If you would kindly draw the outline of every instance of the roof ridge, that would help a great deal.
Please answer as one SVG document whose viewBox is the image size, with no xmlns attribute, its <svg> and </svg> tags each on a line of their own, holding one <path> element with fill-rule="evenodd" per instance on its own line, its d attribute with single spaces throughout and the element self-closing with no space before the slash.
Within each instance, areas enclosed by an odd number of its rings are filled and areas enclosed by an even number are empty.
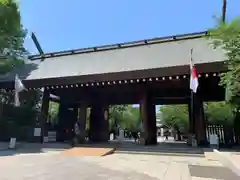
<svg viewBox="0 0 240 180">
<path fill-rule="evenodd" d="M 184 40 L 196 38 L 200 38 L 204 36 L 208 35 L 208 31 L 203 31 L 201 32 L 191 33 L 175 35 L 171 36 L 167 36 L 154 38 L 142 40 L 126 42 L 122 43 L 118 43 L 107 45 L 98 46 L 86 48 L 77 49 L 62 51 L 54 52 L 50 53 L 46 53 L 42 55 L 38 54 L 36 55 L 32 55 L 28 57 L 30 60 L 34 60 L 47 58 L 63 56 L 78 54 L 85 53 L 96 52 L 109 50 L 125 48 L 133 47 L 138 46 L 148 45 L 160 43 L 164 43 L 174 41 Z"/>
</svg>

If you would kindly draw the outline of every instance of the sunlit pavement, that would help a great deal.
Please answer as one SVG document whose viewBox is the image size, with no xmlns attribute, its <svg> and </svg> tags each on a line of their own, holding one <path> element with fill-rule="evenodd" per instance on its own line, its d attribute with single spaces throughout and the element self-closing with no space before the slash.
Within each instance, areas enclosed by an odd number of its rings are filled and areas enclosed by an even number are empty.
<svg viewBox="0 0 240 180">
<path fill-rule="evenodd" d="M 219 179 L 233 180 L 230 176 L 231 172 L 226 168 L 224 168 L 218 161 L 210 161 L 205 158 L 195 157 L 173 156 L 161 156 L 141 155 L 119 154 L 115 154 L 104 157 L 75 157 L 65 156 L 60 152 L 36 154 L 29 154 L 9 156 L 2 156 L 0 151 L 0 161 L 1 173 L 0 180 L 26 180 L 30 179 L 41 180 L 48 180 L 53 179 L 64 180 L 68 179 L 75 180 L 75 179 L 88 180 L 96 179 L 103 180 L 127 180 L 125 179 L 134 180 L 175 180 L 198 180 Z M 218 171 L 225 174 L 225 177 L 219 175 Z"/>
</svg>

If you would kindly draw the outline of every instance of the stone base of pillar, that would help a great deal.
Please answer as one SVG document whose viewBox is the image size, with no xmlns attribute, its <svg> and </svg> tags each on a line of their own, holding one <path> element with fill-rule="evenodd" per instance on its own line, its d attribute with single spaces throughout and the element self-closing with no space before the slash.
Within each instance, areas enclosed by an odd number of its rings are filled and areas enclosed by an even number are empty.
<svg viewBox="0 0 240 180">
<path fill-rule="evenodd" d="M 92 142 L 108 142 L 109 138 L 108 137 L 108 132 L 106 136 L 106 133 L 96 133 L 91 135 L 89 140 Z"/>
<path fill-rule="evenodd" d="M 198 146 L 202 147 L 206 147 L 210 145 L 209 144 L 207 140 L 197 140 L 198 142 Z"/>
</svg>

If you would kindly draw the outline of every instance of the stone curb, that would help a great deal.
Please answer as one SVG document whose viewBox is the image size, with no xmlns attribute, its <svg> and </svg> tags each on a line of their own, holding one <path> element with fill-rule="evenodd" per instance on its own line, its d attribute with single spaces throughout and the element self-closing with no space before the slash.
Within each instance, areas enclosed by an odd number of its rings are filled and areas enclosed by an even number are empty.
<svg viewBox="0 0 240 180">
<path fill-rule="evenodd" d="M 117 150 L 113 153 L 118 154 L 125 154 L 140 155 L 154 155 L 159 156 L 157 155 L 162 156 L 180 156 L 195 157 L 205 157 L 204 154 L 199 154 L 189 153 L 185 152 L 187 153 L 181 153 L 175 152 L 175 153 L 159 152 L 149 152 L 133 151 L 125 151 Z"/>
<path fill-rule="evenodd" d="M 216 149 L 213 150 L 213 151 L 216 155 L 220 163 L 225 166 L 231 170 L 236 174 L 239 176 L 240 176 L 240 167 L 228 157 L 222 153 L 220 152 Z"/>
</svg>

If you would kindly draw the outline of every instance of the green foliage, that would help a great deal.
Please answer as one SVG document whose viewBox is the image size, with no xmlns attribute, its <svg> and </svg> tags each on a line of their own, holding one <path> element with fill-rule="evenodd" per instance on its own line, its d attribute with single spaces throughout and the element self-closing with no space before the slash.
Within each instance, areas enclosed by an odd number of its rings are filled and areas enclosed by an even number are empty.
<svg viewBox="0 0 240 180">
<path fill-rule="evenodd" d="M 109 109 L 109 121 L 110 127 L 109 125 L 110 130 L 113 130 L 117 124 L 119 126 L 122 128 L 127 129 L 133 131 L 137 130 L 140 122 L 140 115 L 139 108 L 133 107 L 131 106 L 133 105 L 114 105 L 116 106 L 111 106 Z"/>
<path fill-rule="evenodd" d="M 186 132 L 188 131 L 189 121 L 189 114 L 187 105 L 169 105 L 165 106 L 161 106 L 160 109 L 160 119 L 162 120 L 163 124 L 168 126 L 169 127 L 174 128 L 178 127 L 181 132 Z M 205 114 L 206 116 L 208 121 L 213 124 L 221 124 L 232 125 L 234 117 L 234 115 L 232 111 L 232 106 L 225 102 L 209 102 L 211 103 L 206 103 L 204 104 Z"/>
<path fill-rule="evenodd" d="M 12 137 L 16 137 L 20 140 L 29 140 L 28 138 L 32 137 L 33 135 L 33 128 L 36 122 L 36 118 L 38 113 L 37 111 L 33 109 L 29 109 L 28 107 L 14 107 L 13 105 L 5 104 L 1 104 L 0 126 L 0 140 L 9 140 L 10 136 Z"/>
<path fill-rule="evenodd" d="M 38 110 L 38 106 L 40 98 L 40 96 L 39 92 L 35 91 L 24 91 L 20 93 L 20 98 L 21 106 L 19 107 L 14 107 L 14 93 L 12 92 L 3 92 L 3 90 L 0 94 L 0 101 L 1 99 L 0 106 L 1 106 L 0 113 L 0 140 L 8 140 L 9 136 L 14 136 L 18 138 L 18 140 L 30 140 L 33 136 L 33 128 L 39 115 Z"/>
<path fill-rule="evenodd" d="M 205 108 L 204 106 L 205 112 L 205 116 L 206 114 L 207 120 L 211 123 L 215 124 L 219 124 L 232 125 L 233 123 L 234 115 L 232 109 L 232 108 L 228 103 L 224 102 L 213 102 L 209 103 L 205 103 Z"/>
<path fill-rule="evenodd" d="M 125 105 L 112 105 L 114 106 L 110 106 L 109 109 L 109 129 L 112 130 L 117 127 L 116 126 L 116 125 L 120 125 L 120 127 L 123 121 L 124 121 L 123 118 L 124 111 L 128 110 L 127 109 L 127 106 Z"/>
<path fill-rule="evenodd" d="M 213 44 L 215 48 L 221 48 L 225 51 L 226 59 L 225 63 L 228 70 L 228 71 L 224 73 L 222 73 L 221 78 L 221 85 L 222 85 L 226 87 L 226 100 L 235 106 L 239 106 L 240 102 L 240 48 L 240 17 L 239 17 L 229 22 L 231 23 L 220 23 L 216 28 L 209 31 L 210 37 L 212 41 L 213 39 Z"/>
<path fill-rule="evenodd" d="M 23 47 L 25 35 L 26 35 L 26 30 L 24 30 L 21 24 L 21 19 L 20 14 L 18 10 L 18 5 L 14 1 L 8 0 L 0 0 L 0 74 L 4 74 L 8 72 L 14 68 L 20 66 L 24 64 L 23 60 L 27 53 L 24 47 Z"/>
<path fill-rule="evenodd" d="M 90 126 L 90 116 L 91 108 L 87 108 L 87 116 L 86 114 L 87 118 L 86 121 L 86 125 L 85 129 L 88 130 L 89 130 Z"/>
<path fill-rule="evenodd" d="M 26 51 L 24 47 L 24 39 L 26 35 L 26 31 L 21 24 L 21 20 L 20 13 L 18 9 L 18 5 L 16 1 L 10 0 L 0 0 L 0 75 L 3 75 L 11 71 L 11 70 L 24 64 L 24 61 L 23 61 L 28 53 Z M 14 100 L 14 96 L 13 92 L 7 92 L 1 89 L 0 94 L 0 103 L 2 107 L 0 117 L 0 134 L 1 132 L 0 138 L 5 136 L 3 132 L 5 132 L 5 135 L 9 135 L 9 131 L 14 132 L 19 132 L 19 137 L 24 135 L 28 128 L 32 129 L 34 127 L 30 127 L 36 123 L 37 114 L 37 110 L 39 103 L 40 97 L 40 93 L 35 91 L 24 91 L 20 93 L 20 97 L 21 107 L 13 107 Z"/>
<path fill-rule="evenodd" d="M 160 107 L 161 119 L 163 124 L 169 127 L 176 128 L 176 127 L 182 132 L 187 132 L 188 130 L 189 122 L 188 113 L 188 109 L 187 105 L 168 105 L 166 106 L 162 106 Z"/>
<path fill-rule="evenodd" d="M 115 130 L 116 126 L 117 126 L 131 130 L 135 130 L 138 128 L 140 120 L 140 115 L 139 108 L 132 107 L 131 105 L 114 105 L 109 107 L 109 131 Z M 90 112 L 91 108 L 89 108 L 88 107 L 87 112 L 86 129 L 89 129 L 90 121 Z"/>
<path fill-rule="evenodd" d="M 49 113 L 48 122 L 49 120 L 52 124 L 56 124 L 57 122 L 58 115 L 59 109 L 59 103 L 58 103 L 51 101 L 49 103 Z"/>
<path fill-rule="evenodd" d="M 132 105 L 128 105 L 125 111 L 123 112 L 122 121 L 120 125 L 123 128 L 125 128 L 129 130 L 134 131 L 138 130 L 138 129 L 140 122 L 140 112 L 138 107 L 132 107 Z"/>
<path fill-rule="evenodd" d="M 23 91 L 19 93 L 19 97 L 21 105 L 21 107 L 32 109 L 38 109 L 38 105 L 40 100 L 40 92 L 31 90 L 33 91 L 27 90 L 29 91 Z M 12 105 L 14 105 L 14 92 L 12 91 L 7 92 L 3 90 L 0 93 L 0 103 Z"/>
</svg>

